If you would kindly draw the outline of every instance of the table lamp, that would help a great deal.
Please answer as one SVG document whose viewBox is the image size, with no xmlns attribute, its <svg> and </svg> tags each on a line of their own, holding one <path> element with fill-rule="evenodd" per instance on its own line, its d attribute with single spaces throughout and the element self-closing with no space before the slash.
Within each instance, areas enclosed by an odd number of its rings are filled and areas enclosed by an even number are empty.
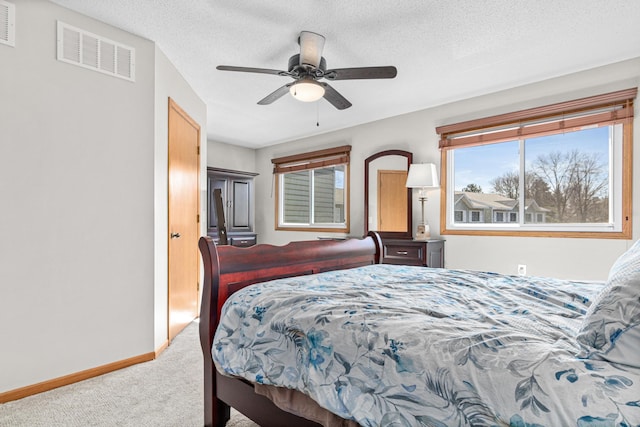
<svg viewBox="0 0 640 427">
<path fill-rule="evenodd" d="M 430 238 L 430 234 L 429 225 L 425 222 L 424 204 L 427 199 L 426 192 L 429 189 L 438 188 L 439 184 L 436 165 L 432 163 L 428 163 L 424 164 L 411 164 L 409 168 L 406 184 L 407 188 L 419 188 L 419 199 L 421 203 L 421 221 L 417 228 L 415 240 L 426 240 Z"/>
</svg>

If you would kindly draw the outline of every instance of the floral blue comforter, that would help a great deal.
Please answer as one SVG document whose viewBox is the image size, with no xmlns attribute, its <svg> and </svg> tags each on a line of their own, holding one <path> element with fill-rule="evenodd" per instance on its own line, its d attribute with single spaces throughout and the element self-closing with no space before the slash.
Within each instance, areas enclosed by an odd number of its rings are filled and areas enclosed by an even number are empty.
<svg viewBox="0 0 640 427">
<path fill-rule="evenodd" d="M 283 279 L 250 286 L 234 294 L 226 303 L 212 350 L 219 371 L 260 383 L 298 389 L 335 414 L 367 426 L 640 426 L 640 369 L 576 357 L 580 350 L 575 338 L 588 304 L 605 284 L 406 266 L 375 265 L 361 268 Z"/>
</svg>

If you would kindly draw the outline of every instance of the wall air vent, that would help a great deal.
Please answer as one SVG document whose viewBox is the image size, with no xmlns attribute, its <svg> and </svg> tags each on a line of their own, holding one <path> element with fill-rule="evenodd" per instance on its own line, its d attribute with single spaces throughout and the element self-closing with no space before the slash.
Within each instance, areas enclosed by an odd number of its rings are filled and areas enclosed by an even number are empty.
<svg viewBox="0 0 640 427">
<path fill-rule="evenodd" d="M 135 49 L 100 36 L 58 21 L 57 26 L 57 59 L 72 64 L 131 81 L 135 81 Z"/>
<path fill-rule="evenodd" d="M 15 47 L 15 5 L 4 0 L 0 0 L 0 44 L 5 44 L 10 46 Z"/>
</svg>

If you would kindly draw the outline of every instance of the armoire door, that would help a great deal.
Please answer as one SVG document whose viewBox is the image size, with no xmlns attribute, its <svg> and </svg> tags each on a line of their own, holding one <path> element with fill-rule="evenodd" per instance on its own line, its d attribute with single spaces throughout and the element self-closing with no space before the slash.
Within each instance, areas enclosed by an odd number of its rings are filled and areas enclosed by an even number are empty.
<svg viewBox="0 0 640 427">
<path fill-rule="evenodd" d="M 221 190 L 223 204 L 223 208 L 226 212 L 226 205 L 228 200 L 227 189 L 227 179 L 216 176 L 209 175 L 207 188 L 208 194 L 208 210 L 207 233 L 209 234 L 213 233 L 218 234 L 217 218 L 214 195 L 214 190 L 219 189 Z M 225 214 L 225 223 L 227 223 L 228 219 Z"/>
<path fill-rule="evenodd" d="M 231 202 L 229 209 L 230 214 L 227 223 L 229 231 L 251 231 L 250 212 L 250 191 L 251 185 L 250 181 L 241 179 L 231 179 L 230 182 L 232 195 Z"/>
</svg>

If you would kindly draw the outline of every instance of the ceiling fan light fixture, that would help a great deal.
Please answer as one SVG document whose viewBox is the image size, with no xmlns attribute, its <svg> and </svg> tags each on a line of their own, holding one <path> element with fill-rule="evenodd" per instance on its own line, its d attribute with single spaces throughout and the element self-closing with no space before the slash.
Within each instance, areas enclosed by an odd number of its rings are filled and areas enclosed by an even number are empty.
<svg viewBox="0 0 640 427">
<path fill-rule="evenodd" d="M 313 102 L 318 100 L 324 96 L 325 92 L 324 87 L 315 81 L 311 79 L 303 79 L 290 86 L 289 90 L 292 96 L 296 99 L 303 102 Z"/>
</svg>

